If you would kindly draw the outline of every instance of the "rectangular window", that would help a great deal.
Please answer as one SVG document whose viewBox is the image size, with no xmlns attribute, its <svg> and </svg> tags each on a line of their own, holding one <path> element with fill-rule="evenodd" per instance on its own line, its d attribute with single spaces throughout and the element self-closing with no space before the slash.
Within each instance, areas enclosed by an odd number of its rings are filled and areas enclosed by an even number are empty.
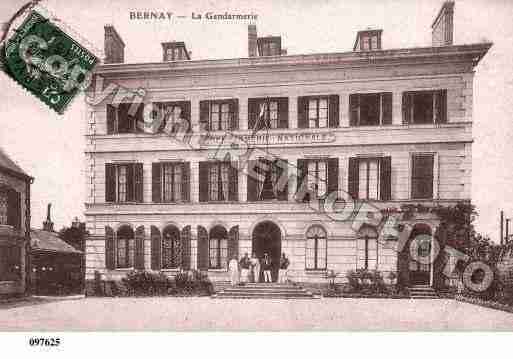
<svg viewBox="0 0 513 359">
<path fill-rule="evenodd" d="M 143 122 L 143 112 L 144 106 L 142 103 L 138 104 L 126 103 L 121 103 L 117 104 L 107 104 L 107 133 L 111 134 L 114 133 L 134 133 L 139 132 L 139 128 Z"/>
<path fill-rule="evenodd" d="M 118 166 L 117 167 L 117 194 L 118 202 L 127 202 L 127 179 L 128 165 L 120 165 Z"/>
<path fill-rule="evenodd" d="M 380 181 L 380 161 L 377 159 L 361 159 L 359 162 L 359 192 L 358 197 L 359 199 L 376 200 L 380 198 L 379 192 L 380 186 L 379 179 Z"/>
<path fill-rule="evenodd" d="M 288 128 L 288 98 L 284 97 L 285 98 L 256 98 L 248 100 L 248 128 L 254 130 Z"/>
<path fill-rule="evenodd" d="M 447 90 L 432 90 L 428 91 L 419 91 L 403 92 L 403 122 L 407 124 L 424 124 L 443 123 L 447 122 Z"/>
<path fill-rule="evenodd" d="M 162 163 L 162 186 L 163 202 L 178 202 L 183 200 L 182 197 L 183 173 L 182 174 L 183 163 Z"/>
<path fill-rule="evenodd" d="M 0 246 L 0 281 L 16 281 L 21 279 L 21 248 L 18 246 Z"/>
<path fill-rule="evenodd" d="M 288 190 L 286 182 L 286 179 L 281 178 L 282 175 L 287 176 L 287 167 L 288 165 L 286 161 L 279 159 L 271 159 L 261 158 L 256 161 L 253 169 L 256 182 L 256 189 L 257 193 L 256 200 L 263 201 L 263 200 L 286 199 L 286 193 Z"/>
<path fill-rule="evenodd" d="M 229 198 L 229 194 L 230 164 L 226 162 L 219 162 L 210 164 L 209 171 L 209 201 L 227 201 Z"/>
<path fill-rule="evenodd" d="M 226 238 L 211 238 L 209 241 L 209 268 L 217 269 L 226 268 L 228 259 L 228 242 Z"/>
<path fill-rule="evenodd" d="M 327 190 L 328 176 L 328 168 L 326 160 L 308 160 L 307 179 L 308 189 L 317 194 L 318 197 L 321 197 L 325 195 Z"/>
<path fill-rule="evenodd" d="M 350 94 L 350 122 L 351 126 L 375 126 L 391 124 L 392 122 L 392 93 L 372 93 L 368 94 Z"/>
<path fill-rule="evenodd" d="M 320 98 L 313 98 L 309 99 L 308 104 L 308 118 L 309 128 L 323 128 L 328 127 L 328 113 L 329 115 L 328 106 L 328 97 L 322 97 Z"/>
<path fill-rule="evenodd" d="M 231 125 L 233 114 L 230 108 L 230 103 L 226 102 L 217 102 L 219 103 L 212 102 L 210 109 L 210 118 L 209 129 L 212 131 L 223 130 L 227 130 L 231 129 Z"/>
<path fill-rule="evenodd" d="M 412 199 L 433 199 L 433 184 L 434 176 L 433 178 L 434 170 L 433 172 L 434 162 L 434 154 L 417 154 L 412 156 Z"/>
<path fill-rule="evenodd" d="M 114 164 L 106 163 L 105 168 L 106 180 L 105 184 L 106 202 L 142 202 L 143 171 L 142 163 L 118 164 Z"/>
</svg>

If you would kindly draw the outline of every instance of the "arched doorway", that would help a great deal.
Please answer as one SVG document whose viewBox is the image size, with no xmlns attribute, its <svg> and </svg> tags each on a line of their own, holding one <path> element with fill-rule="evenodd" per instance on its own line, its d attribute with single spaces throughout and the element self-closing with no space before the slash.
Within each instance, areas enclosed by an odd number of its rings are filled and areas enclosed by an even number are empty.
<svg viewBox="0 0 513 359">
<path fill-rule="evenodd" d="M 273 282 L 277 280 L 281 253 L 281 230 L 274 222 L 266 221 L 258 224 L 254 229 L 252 235 L 252 251 L 256 254 L 259 259 L 263 258 L 265 253 L 267 253 L 271 259 L 273 265 L 272 276 Z"/>
<path fill-rule="evenodd" d="M 409 260 L 408 267 L 409 271 L 410 285 L 430 285 L 431 273 L 431 254 L 432 242 L 431 228 L 425 224 L 416 224 L 410 233 L 409 244 L 406 249 L 409 255 Z"/>
</svg>

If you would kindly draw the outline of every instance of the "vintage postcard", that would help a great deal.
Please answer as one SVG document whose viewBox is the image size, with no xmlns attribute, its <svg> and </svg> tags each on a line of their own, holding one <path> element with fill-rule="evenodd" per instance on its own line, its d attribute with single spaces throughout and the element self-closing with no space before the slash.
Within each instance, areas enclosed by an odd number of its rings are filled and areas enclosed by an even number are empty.
<svg viewBox="0 0 513 359">
<path fill-rule="evenodd" d="M 2 29 L 0 65 L 0 331 L 172 331 L 513 331 L 513 148 L 511 47 L 513 43 L 513 2 L 496 0 L 364 1 L 140 1 L 10 0 L 0 4 Z M 59 347 L 63 339 L 55 334 L 30 337 L 30 346 Z"/>
</svg>

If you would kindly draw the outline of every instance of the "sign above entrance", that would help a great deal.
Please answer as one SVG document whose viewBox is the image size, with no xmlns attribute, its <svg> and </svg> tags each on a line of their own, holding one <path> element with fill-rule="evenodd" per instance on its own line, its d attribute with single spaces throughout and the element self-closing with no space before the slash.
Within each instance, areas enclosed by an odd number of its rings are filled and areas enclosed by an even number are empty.
<svg viewBox="0 0 513 359">
<path fill-rule="evenodd" d="M 240 139 L 242 141 L 250 145 L 263 145 L 261 146 L 270 145 L 295 144 L 329 143 L 335 141 L 335 134 L 326 132 L 325 133 L 307 132 L 295 132 L 293 133 L 261 133 L 254 135 L 237 135 Z M 202 144 L 206 146 L 219 145 L 223 142 L 225 135 L 221 134 L 208 134 L 205 138 Z"/>
</svg>

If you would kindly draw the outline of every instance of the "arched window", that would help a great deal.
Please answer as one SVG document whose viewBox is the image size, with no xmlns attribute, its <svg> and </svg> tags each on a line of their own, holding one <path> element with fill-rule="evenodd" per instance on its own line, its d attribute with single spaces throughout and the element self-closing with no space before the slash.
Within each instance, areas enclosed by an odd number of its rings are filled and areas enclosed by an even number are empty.
<svg viewBox="0 0 513 359">
<path fill-rule="evenodd" d="M 309 228 L 306 234 L 306 269 L 319 270 L 326 269 L 327 265 L 327 235 L 325 230 L 320 226 L 316 225 Z"/>
<path fill-rule="evenodd" d="M 127 225 L 122 225 L 118 230 L 116 234 L 117 254 L 117 268 L 129 268 L 134 267 L 135 251 L 135 246 L 134 233 L 132 229 Z"/>
<path fill-rule="evenodd" d="M 377 243 L 378 235 L 375 229 L 367 225 L 363 225 L 360 229 L 358 233 L 357 252 L 357 268 L 372 269 L 377 269 L 378 248 Z"/>
<path fill-rule="evenodd" d="M 174 226 L 168 226 L 163 230 L 162 245 L 162 268 L 166 269 L 175 268 L 179 268 L 181 265 L 181 250 L 180 233 L 178 229 Z"/>
<path fill-rule="evenodd" d="M 216 226 L 210 230 L 209 239 L 209 268 L 226 268 L 228 259 L 227 257 L 228 253 L 228 235 L 226 229 L 221 226 Z"/>
</svg>

